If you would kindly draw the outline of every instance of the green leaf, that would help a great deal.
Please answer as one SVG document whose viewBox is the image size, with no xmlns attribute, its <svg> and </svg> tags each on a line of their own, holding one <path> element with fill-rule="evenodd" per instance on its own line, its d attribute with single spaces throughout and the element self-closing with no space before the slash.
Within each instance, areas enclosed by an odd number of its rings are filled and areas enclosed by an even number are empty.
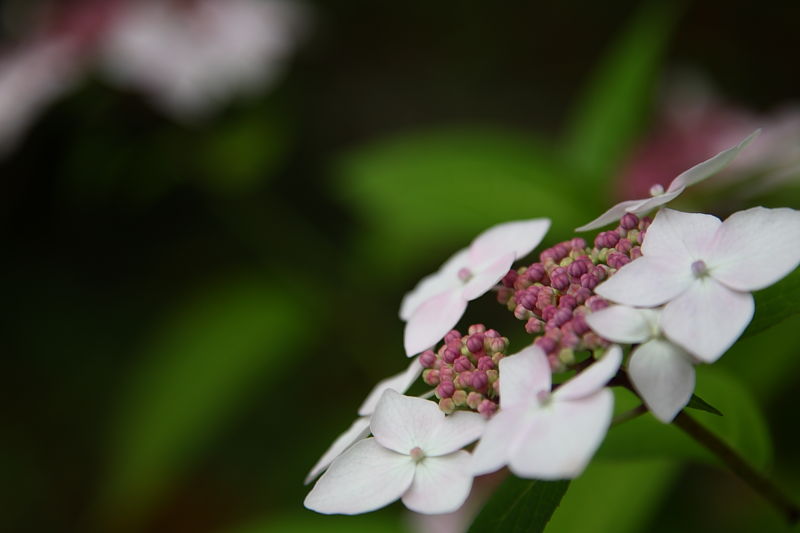
<svg viewBox="0 0 800 533">
<path fill-rule="evenodd" d="M 145 514 L 148 508 L 204 449 L 221 428 L 229 416 L 256 385 L 264 387 L 281 375 L 281 367 L 289 363 L 295 345 L 302 335 L 301 305 L 296 296 L 280 286 L 246 279 L 206 290 L 196 298 L 180 306 L 153 341 L 143 350 L 141 370 L 129 382 L 112 436 L 107 484 L 104 488 L 100 511 L 102 519 L 131 522 Z"/>
<path fill-rule="evenodd" d="M 718 416 L 723 416 L 722 412 L 721 412 L 713 406 L 695 394 L 693 394 L 690 399 L 686 407 L 689 408 L 703 411 L 714 414 Z"/>
<path fill-rule="evenodd" d="M 661 459 L 613 461 L 594 460 L 580 476 L 571 482 L 570 488 L 546 529 L 546 533 L 634 533 L 647 530 L 647 525 L 677 479 L 681 469 L 673 461 Z"/>
<path fill-rule="evenodd" d="M 558 481 L 552 482 L 521 479 L 510 475 L 496 491 L 477 517 L 469 529 L 469 533 L 534 533 L 543 531 L 567 490 L 570 481 Z"/>
<path fill-rule="evenodd" d="M 707 427 L 759 469 L 764 469 L 771 463 L 772 455 L 771 442 L 764 417 L 753 396 L 737 379 L 717 366 L 697 366 L 697 394 L 713 403 L 726 416 L 719 416 L 699 410 L 691 415 Z M 648 413 L 611 429 L 597 454 L 599 458 L 620 459 L 645 458 L 675 458 L 713 464 L 719 464 L 710 453 L 673 425 L 661 423 Z M 639 405 L 639 400 L 630 392 L 615 388 L 616 410 L 623 411 Z"/>
<path fill-rule="evenodd" d="M 754 335 L 772 327 L 800 311 L 800 269 L 795 269 L 793 272 L 777 283 L 765 289 L 755 293 L 756 313 L 748 328 L 744 332 L 743 337 Z"/>
<path fill-rule="evenodd" d="M 677 15 L 676 2 L 646 2 L 604 57 L 576 106 L 574 114 L 568 125 L 564 142 L 564 160 L 589 181 L 597 186 L 604 185 L 628 152 L 646 114 L 652 95 L 654 83 L 666 45 Z"/>
<path fill-rule="evenodd" d="M 357 211 L 364 231 L 361 244 L 369 257 L 382 266 L 399 272 L 429 252 L 439 252 L 442 246 L 455 250 L 452 245 L 465 245 L 479 232 L 495 223 L 522 218 L 551 217 L 554 225 L 552 233 L 565 237 L 586 218 L 580 201 L 581 195 L 568 175 L 564 175 L 535 140 L 518 134 L 475 129 L 421 132 L 395 137 L 358 149 L 343 160 L 340 166 L 340 180 L 343 200 Z"/>
</svg>

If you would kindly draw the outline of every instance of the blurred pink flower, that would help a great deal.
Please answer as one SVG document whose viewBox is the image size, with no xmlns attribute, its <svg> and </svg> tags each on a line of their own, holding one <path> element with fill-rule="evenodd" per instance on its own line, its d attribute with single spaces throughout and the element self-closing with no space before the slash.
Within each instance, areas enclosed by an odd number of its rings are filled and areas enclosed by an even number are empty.
<svg viewBox="0 0 800 533">
<path fill-rule="evenodd" d="M 759 177 L 759 183 L 748 188 L 747 194 L 754 194 L 800 176 L 800 105 L 794 104 L 783 105 L 769 113 L 759 113 L 728 103 L 706 86 L 685 79 L 668 88 L 650 133 L 637 147 L 623 172 L 619 187 L 619 197 L 645 197 L 653 185 L 666 186 L 670 179 L 684 169 L 734 144 L 751 132 L 759 128 L 763 130 L 759 138 L 721 173 L 722 180 L 714 181 L 718 185 L 754 177 Z"/>
<path fill-rule="evenodd" d="M 271 83 L 282 73 L 286 57 L 297 41 L 303 20 L 300 5 L 283 0 L 211 0 L 175 1 L 141 0 L 127 3 L 101 45 L 101 60 L 103 69 L 116 83 L 144 91 L 163 109 L 181 119 L 193 119 L 210 113 L 236 95 L 256 92 Z"/>
</svg>

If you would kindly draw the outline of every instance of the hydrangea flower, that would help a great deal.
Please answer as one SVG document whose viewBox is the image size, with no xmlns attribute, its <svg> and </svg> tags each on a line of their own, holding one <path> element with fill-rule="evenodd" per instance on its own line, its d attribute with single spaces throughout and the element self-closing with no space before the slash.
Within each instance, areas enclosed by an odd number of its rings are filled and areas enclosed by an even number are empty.
<svg viewBox="0 0 800 533">
<path fill-rule="evenodd" d="M 370 427 L 374 437 L 360 441 L 335 460 L 305 499 L 306 508 L 325 514 L 355 514 L 378 509 L 400 498 L 411 511 L 428 514 L 450 513 L 460 508 L 469 494 L 473 477 L 469 474 L 470 454 L 461 449 L 482 435 L 485 419 L 479 414 L 461 411 L 446 416 L 435 403 L 424 399 L 404 396 L 390 389 L 383 393 L 370 422 Z"/>
<path fill-rule="evenodd" d="M 483 295 L 499 282 L 509 270 L 514 261 L 528 254 L 540 243 L 550 226 L 549 219 L 532 219 L 496 225 L 480 234 L 469 246 L 453 255 L 437 272 L 426 277 L 410 292 L 405 296 L 401 305 L 400 317 L 407 322 L 404 334 L 405 349 L 408 356 L 413 356 L 432 346 L 456 325 L 466 309 L 468 302 Z"/>
<path fill-rule="evenodd" d="M 756 130 L 739 144 L 721 152 L 709 159 L 696 165 L 676 177 L 665 191 L 661 185 L 652 186 L 650 198 L 624 201 L 617 204 L 594 220 L 576 229 L 576 231 L 586 231 L 596 229 L 618 220 L 627 213 L 643 215 L 671 201 L 683 193 L 686 188 L 699 182 L 718 172 L 727 166 L 743 148 L 747 146 L 761 131 Z"/>
<path fill-rule="evenodd" d="M 552 390 L 551 369 L 545 352 L 539 346 L 530 346 L 517 354 L 500 360 L 500 409 L 489 422 L 473 456 L 472 472 L 477 475 L 492 472 L 506 465 L 515 474 L 521 477 L 547 480 L 573 478 L 582 472 L 606 434 L 613 415 L 613 394 L 605 386 L 618 370 L 622 357 L 621 349 L 615 345 L 610 347 L 603 357 L 572 379 Z"/>
<path fill-rule="evenodd" d="M 369 435 L 370 419 L 384 391 L 391 390 L 404 394 L 420 375 L 423 369 L 418 359 L 414 359 L 405 371 L 380 381 L 371 391 L 358 410 L 359 417 L 351 425 L 348 429 L 337 438 L 310 471 L 303 483 L 308 484 L 322 472 L 339 456 L 356 442 Z"/>
<path fill-rule="evenodd" d="M 633 352 L 628 362 L 628 374 L 634 387 L 655 417 L 666 423 L 671 422 L 677 414 L 689 401 L 694 390 L 695 382 L 694 359 L 689 353 L 663 336 L 659 323 L 661 313 L 661 309 L 638 309 L 625 306 L 615 305 L 585 316 L 587 323 L 596 333 L 614 342 L 639 345 Z"/>
<path fill-rule="evenodd" d="M 709 363 L 719 358 L 738 338 L 751 320 L 754 310 L 754 301 L 750 292 L 764 288 L 774 283 L 796 268 L 800 260 L 800 212 L 788 208 L 770 209 L 756 207 L 731 215 L 724 223 L 714 216 L 663 209 L 649 228 L 642 247 L 643 256 L 622 267 L 617 273 L 595 289 L 596 293 L 609 300 L 630 306 L 653 307 L 665 304 L 660 321 L 661 327 L 667 337 L 703 361 Z"/>
</svg>

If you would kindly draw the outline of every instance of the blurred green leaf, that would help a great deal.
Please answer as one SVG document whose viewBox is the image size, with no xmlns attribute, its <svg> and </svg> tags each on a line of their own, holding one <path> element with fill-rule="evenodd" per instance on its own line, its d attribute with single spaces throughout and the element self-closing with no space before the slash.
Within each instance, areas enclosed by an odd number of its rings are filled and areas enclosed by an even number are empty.
<svg viewBox="0 0 800 533">
<path fill-rule="evenodd" d="M 756 312 L 752 321 L 743 334 L 744 338 L 761 332 L 800 312 L 800 269 L 795 269 L 792 273 L 777 283 L 765 289 L 755 293 Z"/>
<path fill-rule="evenodd" d="M 693 394 L 690 399 L 688 404 L 686 406 L 687 408 L 699 410 L 703 411 L 719 416 L 723 416 L 723 413 L 695 394 Z"/>
<path fill-rule="evenodd" d="M 455 240 L 465 245 L 479 232 L 495 223 L 522 218 L 551 217 L 554 225 L 553 232 L 564 236 L 587 217 L 579 200 L 581 196 L 568 175 L 563 174 L 534 140 L 518 134 L 469 129 L 414 133 L 389 139 L 358 149 L 345 158 L 341 166 L 343 199 L 357 210 L 367 231 L 363 236 L 370 258 L 399 270 L 443 244 L 451 248 Z"/>
<path fill-rule="evenodd" d="M 570 488 L 546 529 L 546 533 L 635 533 L 646 530 L 647 524 L 675 482 L 680 470 L 672 460 L 609 461 L 594 460 L 583 474 L 571 482 Z"/>
<path fill-rule="evenodd" d="M 697 393 L 719 408 L 726 415 L 722 417 L 700 411 L 695 412 L 691 415 L 735 449 L 757 468 L 764 469 L 770 464 L 772 457 L 771 442 L 765 420 L 752 394 L 735 378 L 720 368 L 700 365 L 697 369 Z M 598 453 L 598 457 L 619 459 L 632 458 L 678 458 L 710 463 L 716 463 L 716 458 L 676 427 L 661 423 L 649 414 L 611 428 Z M 630 392 L 615 388 L 616 410 L 623 411 L 637 406 L 640 402 Z"/>
<path fill-rule="evenodd" d="M 205 149 L 197 155 L 201 164 L 202 174 L 205 185 L 216 192 L 229 193 L 245 193 L 257 186 L 270 175 L 285 154 L 289 144 L 289 138 L 286 120 L 274 111 L 257 109 L 220 123 L 215 123 L 205 143 Z"/>
<path fill-rule="evenodd" d="M 470 533 L 534 533 L 543 531 L 561 501 L 569 486 L 570 481 L 557 481 L 553 482 L 522 479 L 512 475 L 501 484 L 476 518 L 469 530 Z"/>
<path fill-rule="evenodd" d="M 628 152 L 647 112 L 652 96 L 654 82 L 678 11 L 676 2 L 652 1 L 645 3 L 602 60 L 575 107 L 566 131 L 564 150 L 565 161 L 572 164 L 574 169 L 592 184 L 595 190 L 604 185 Z"/>
<path fill-rule="evenodd" d="M 226 533 L 373 533 L 403 533 L 407 531 L 402 522 L 395 517 L 386 513 L 381 513 L 356 516 L 329 516 L 315 515 L 308 512 L 301 515 L 269 518 L 246 525 L 227 530 Z"/>
<path fill-rule="evenodd" d="M 254 385 L 265 386 L 282 375 L 281 368 L 290 362 L 294 347 L 302 334 L 301 303 L 283 287 L 251 279 L 244 279 L 204 291 L 198 298 L 185 304 L 164 324 L 155 340 L 143 350 L 141 372 L 131 379 L 113 435 L 107 486 L 103 490 L 102 513 L 114 520 L 134 521 L 169 486 L 194 457 L 201 452 Z"/>
</svg>

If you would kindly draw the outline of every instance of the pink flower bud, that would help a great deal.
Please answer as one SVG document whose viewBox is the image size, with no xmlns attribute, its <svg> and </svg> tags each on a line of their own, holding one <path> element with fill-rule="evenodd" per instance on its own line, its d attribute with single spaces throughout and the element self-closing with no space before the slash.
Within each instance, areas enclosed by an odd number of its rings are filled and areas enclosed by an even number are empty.
<svg viewBox="0 0 800 533">
<path fill-rule="evenodd" d="M 563 295 L 559 298 L 558 305 L 559 308 L 574 309 L 577 305 L 577 301 L 576 297 L 572 295 L 567 294 Z"/>
<path fill-rule="evenodd" d="M 571 309 L 561 307 L 557 309 L 551 320 L 552 320 L 554 326 L 559 327 L 567 322 L 572 319 L 573 314 Z"/>
<path fill-rule="evenodd" d="M 432 369 L 427 369 L 423 371 L 422 376 L 423 380 L 427 385 L 432 386 L 436 386 L 440 383 L 439 376 L 439 371 Z"/>
<path fill-rule="evenodd" d="M 629 254 L 632 260 L 636 259 L 643 256 L 642 255 L 641 249 L 639 246 L 635 246 L 630 250 L 630 254 Z"/>
<path fill-rule="evenodd" d="M 456 408 L 455 403 L 451 398 L 446 398 L 439 401 L 439 409 L 447 414 L 451 414 Z"/>
<path fill-rule="evenodd" d="M 476 371 L 472 373 L 471 380 L 471 387 L 479 391 L 485 390 L 489 382 L 488 377 L 486 373 L 482 371 Z"/>
<path fill-rule="evenodd" d="M 588 288 L 582 287 L 576 291 L 575 296 L 576 301 L 578 305 L 583 305 L 588 298 L 592 296 L 592 291 Z"/>
<path fill-rule="evenodd" d="M 525 277 L 530 281 L 534 283 L 542 281 L 545 275 L 546 271 L 544 267 L 541 263 L 534 263 L 528 267 L 525 273 Z"/>
<path fill-rule="evenodd" d="M 632 247 L 631 241 L 626 238 L 621 238 L 617 243 L 615 247 L 616 250 L 622 253 L 626 253 L 630 251 Z"/>
<path fill-rule="evenodd" d="M 591 330 L 588 325 L 583 314 L 575 314 L 572 321 L 572 327 L 574 332 L 579 336 L 586 333 Z"/>
<path fill-rule="evenodd" d="M 606 300 L 599 296 L 595 295 L 588 299 L 586 303 L 589 308 L 593 311 L 598 311 L 606 308 L 610 305 Z"/>
<path fill-rule="evenodd" d="M 431 350 L 426 350 L 420 355 L 419 360 L 420 364 L 425 368 L 432 368 L 437 360 L 436 354 Z"/>
<path fill-rule="evenodd" d="M 483 351 L 484 347 L 484 335 L 481 333 L 477 333 L 472 335 L 467 339 L 466 346 L 469 351 L 474 354 Z"/>
<path fill-rule="evenodd" d="M 445 363 L 452 364 L 460 355 L 461 352 L 449 347 L 444 350 L 442 358 Z"/>
<path fill-rule="evenodd" d="M 518 272 L 512 269 L 505 275 L 501 281 L 502 285 L 509 288 L 513 287 L 515 283 L 519 276 Z"/>
<path fill-rule="evenodd" d="M 472 409 L 477 410 L 481 403 L 484 399 L 483 395 L 477 392 L 470 392 L 467 396 L 466 404 Z"/>
<path fill-rule="evenodd" d="M 447 333 L 444 338 L 444 342 L 449 345 L 450 344 L 454 342 L 460 342 L 461 338 L 461 336 L 460 332 L 454 329 Z"/>
<path fill-rule="evenodd" d="M 594 243 L 596 247 L 600 249 L 605 248 L 613 248 L 616 244 L 620 238 L 618 233 L 614 231 L 606 231 L 599 234 L 595 239 Z"/>
<path fill-rule="evenodd" d="M 589 268 L 585 261 L 580 261 L 580 260 L 572 263 L 568 266 L 567 271 L 570 276 L 575 279 L 579 279 L 583 274 L 587 273 Z"/>
<path fill-rule="evenodd" d="M 574 238 L 569 241 L 569 246 L 574 250 L 582 250 L 586 248 L 586 242 L 583 238 L 577 237 L 579 238 Z"/>
<path fill-rule="evenodd" d="M 495 368 L 495 364 L 490 357 L 484 356 L 479 359 L 477 366 L 478 370 L 483 371 L 491 370 Z"/>
<path fill-rule="evenodd" d="M 544 352 L 549 354 L 553 352 L 557 346 L 557 342 L 553 339 L 549 337 L 541 337 L 535 340 L 535 344 L 541 348 Z"/>
<path fill-rule="evenodd" d="M 565 273 L 551 274 L 551 286 L 556 289 L 560 291 L 566 290 L 570 284 L 570 280 L 568 275 L 564 272 Z"/>
<path fill-rule="evenodd" d="M 548 321 L 552 319 L 555 315 L 557 311 L 557 308 L 553 305 L 549 305 L 543 309 L 541 315 L 543 320 Z"/>
<path fill-rule="evenodd" d="M 454 383 L 450 381 L 442 381 L 436 388 L 435 392 L 437 397 L 441 399 L 448 398 L 452 397 L 456 389 Z"/>
<path fill-rule="evenodd" d="M 489 418 L 496 412 L 498 408 L 497 404 L 485 398 L 480 404 L 477 409 L 480 414 L 487 418 Z"/>
<path fill-rule="evenodd" d="M 636 215 L 632 213 L 627 213 L 620 219 L 620 226 L 626 230 L 630 230 L 638 227 L 640 221 Z"/>
<path fill-rule="evenodd" d="M 471 362 L 468 357 L 464 356 L 459 356 L 454 362 L 453 367 L 456 372 L 462 372 L 470 370 L 474 368 Z"/>
<path fill-rule="evenodd" d="M 539 319 L 535 317 L 530 317 L 525 325 L 525 329 L 527 333 L 532 334 L 536 334 L 544 332 L 544 322 Z"/>
<path fill-rule="evenodd" d="M 473 335 L 477 333 L 482 333 L 486 331 L 486 329 L 485 325 L 481 324 L 475 324 L 470 326 L 469 325 L 468 333 L 469 335 Z"/>
<path fill-rule="evenodd" d="M 441 382 L 448 381 L 452 381 L 455 374 L 454 370 L 450 367 L 443 367 L 439 369 L 439 378 Z"/>
<path fill-rule="evenodd" d="M 599 284 L 599 280 L 597 278 L 593 273 L 589 273 L 581 275 L 580 281 L 581 287 L 592 290 Z"/>
<path fill-rule="evenodd" d="M 463 390 L 458 390 L 453 394 L 452 398 L 456 406 L 461 407 L 466 404 L 467 392 Z"/>
<path fill-rule="evenodd" d="M 524 308 L 528 310 L 534 310 L 536 305 L 537 299 L 536 294 L 530 291 L 526 290 L 527 291 L 520 291 L 516 294 L 515 298 L 518 304 Z"/>
</svg>

